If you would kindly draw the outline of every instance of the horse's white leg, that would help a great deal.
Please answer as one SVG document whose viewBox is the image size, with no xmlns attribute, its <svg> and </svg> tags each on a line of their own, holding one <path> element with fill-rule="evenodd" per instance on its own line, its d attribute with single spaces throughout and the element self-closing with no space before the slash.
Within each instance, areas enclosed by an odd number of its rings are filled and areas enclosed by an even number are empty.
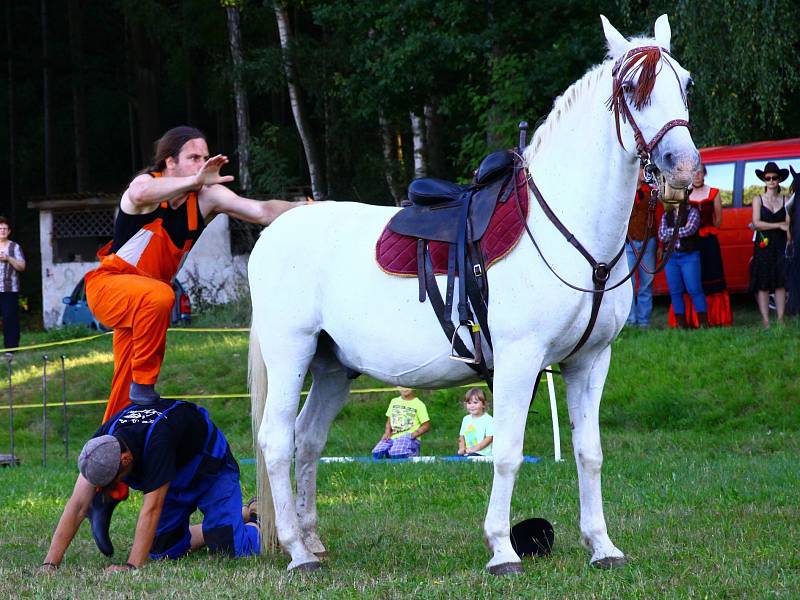
<svg viewBox="0 0 800 600">
<path fill-rule="evenodd" d="M 582 543 L 592 552 L 591 565 L 602 568 L 609 568 L 625 564 L 624 554 L 613 544 L 608 535 L 602 506 L 601 473 L 603 459 L 599 427 L 599 409 L 602 393 L 610 362 L 611 350 L 609 345 L 592 358 L 579 364 L 562 366 L 562 373 L 567 387 L 567 400 L 571 424 L 574 454 L 577 468 L 580 498 L 580 524 Z"/>
<path fill-rule="evenodd" d="M 493 555 L 486 566 L 490 573 L 497 575 L 522 572 L 521 559 L 513 550 L 510 540 L 510 504 L 517 473 L 523 460 L 522 450 L 526 419 L 536 375 L 536 366 L 540 361 L 521 344 L 515 344 L 512 348 L 507 347 L 495 356 L 494 399 L 494 432 L 493 449 L 494 475 L 490 500 L 484 526 L 486 541 Z"/>
<path fill-rule="evenodd" d="M 331 424 L 347 400 L 351 383 L 343 367 L 333 358 L 322 358 L 318 355 L 312 363 L 311 369 L 314 379 L 309 395 L 295 424 L 295 474 L 297 489 L 296 510 L 304 543 L 309 550 L 318 556 L 326 555 L 326 550 L 317 533 L 317 517 L 316 490 L 318 461 L 326 443 Z"/>
<path fill-rule="evenodd" d="M 257 439 L 264 457 L 272 493 L 276 531 L 280 545 L 292 556 L 288 567 L 289 571 L 296 568 L 312 569 L 319 566 L 319 560 L 303 543 L 294 503 L 290 475 L 291 464 L 294 451 L 294 427 L 304 378 L 316 349 L 316 335 L 299 332 L 282 332 L 280 347 L 261 344 L 261 351 L 267 365 L 269 382 L 265 408 Z M 262 341 L 267 338 L 261 331 L 259 337 Z"/>
</svg>

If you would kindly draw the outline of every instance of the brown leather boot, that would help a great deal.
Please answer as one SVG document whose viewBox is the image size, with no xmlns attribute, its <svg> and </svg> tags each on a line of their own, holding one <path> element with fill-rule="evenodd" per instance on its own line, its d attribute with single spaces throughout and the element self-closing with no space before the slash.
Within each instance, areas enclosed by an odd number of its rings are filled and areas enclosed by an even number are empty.
<svg viewBox="0 0 800 600">
<path fill-rule="evenodd" d="M 697 313 L 699 328 L 708 328 L 709 326 L 706 312 L 699 312 Z"/>
</svg>

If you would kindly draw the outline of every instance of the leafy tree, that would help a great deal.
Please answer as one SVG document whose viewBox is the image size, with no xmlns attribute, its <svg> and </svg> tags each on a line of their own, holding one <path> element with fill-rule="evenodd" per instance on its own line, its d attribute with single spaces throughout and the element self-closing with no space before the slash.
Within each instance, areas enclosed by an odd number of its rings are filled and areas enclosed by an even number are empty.
<svg viewBox="0 0 800 600">
<path fill-rule="evenodd" d="M 720 145 L 800 135 L 800 104 L 796 99 L 800 93 L 800 71 L 797 67 L 800 54 L 800 4 L 792 0 L 771 0 L 767 2 L 752 0 L 723 0 L 712 3 L 700 3 L 683 0 L 676 7 L 675 36 L 682 63 L 690 69 L 698 88 L 692 99 L 691 112 L 695 127 L 693 135 L 700 145 Z"/>
</svg>

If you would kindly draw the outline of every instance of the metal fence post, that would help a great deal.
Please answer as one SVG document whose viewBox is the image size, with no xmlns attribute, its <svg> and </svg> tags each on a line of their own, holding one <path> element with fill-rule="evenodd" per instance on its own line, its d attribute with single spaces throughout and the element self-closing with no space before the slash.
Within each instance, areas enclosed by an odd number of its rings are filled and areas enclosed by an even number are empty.
<svg viewBox="0 0 800 600">
<path fill-rule="evenodd" d="M 8 384 L 9 417 L 10 435 L 10 442 L 11 464 L 12 466 L 16 464 L 14 457 L 15 448 L 14 443 L 14 429 L 13 406 L 13 397 L 12 374 L 12 358 L 7 356 Z"/>
<path fill-rule="evenodd" d="M 60 358 L 61 362 L 61 379 L 62 397 L 63 415 L 64 437 L 65 464 L 69 465 L 69 436 L 66 391 L 65 368 L 65 355 L 61 354 Z"/>
<path fill-rule="evenodd" d="M 42 452 L 42 465 L 46 467 L 47 445 L 47 365 L 48 357 L 45 353 L 43 356 L 42 390 Z"/>
</svg>

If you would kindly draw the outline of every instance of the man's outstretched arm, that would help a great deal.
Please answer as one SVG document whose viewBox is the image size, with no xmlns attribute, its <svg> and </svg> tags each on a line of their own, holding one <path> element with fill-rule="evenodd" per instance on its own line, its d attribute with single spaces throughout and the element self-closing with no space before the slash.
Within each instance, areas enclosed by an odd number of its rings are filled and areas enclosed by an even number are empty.
<svg viewBox="0 0 800 600">
<path fill-rule="evenodd" d="M 220 185 L 213 185 L 202 189 L 199 197 L 204 215 L 208 216 L 214 214 L 225 214 L 244 221 L 264 225 L 269 225 L 282 213 L 297 206 L 297 203 L 277 199 L 262 201 L 246 198 L 238 195 L 224 186 Z M 204 203 L 208 208 L 203 207 Z"/>
<path fill-rule="evenodd" d="M 55 531 L 47 554 L 42 566 L 53 570 L 58 567 L 62 561 L 65 553 L 84 519 L 95 492 L 95 487 L 80 474 L 77 479 L 71 496 L 65 507 Z"/>
</svg>

